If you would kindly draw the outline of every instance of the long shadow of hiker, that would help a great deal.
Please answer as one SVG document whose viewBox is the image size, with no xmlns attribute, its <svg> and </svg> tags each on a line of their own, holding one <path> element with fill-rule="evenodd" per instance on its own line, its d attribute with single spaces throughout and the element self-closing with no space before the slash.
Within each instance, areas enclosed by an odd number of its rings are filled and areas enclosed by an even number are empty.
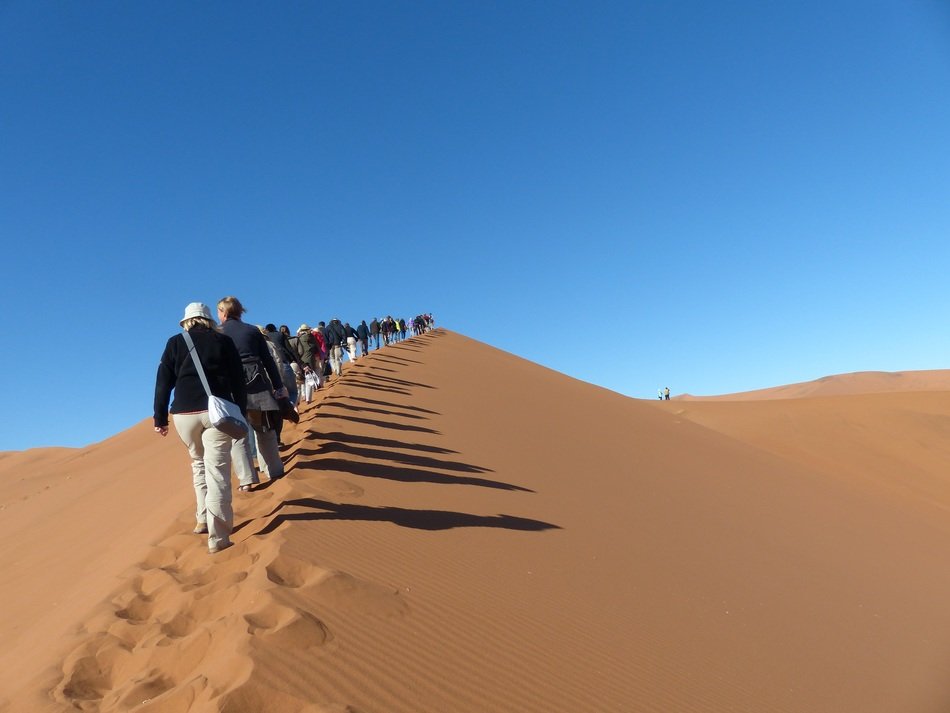
<svg viewBox="0 0 950 713">
<path fill-rule="evenodd" d="M 350 473 L 358 476 L 383 479 L 399 482 L 423 482 L 450 485 L 468 485 L 523 492 L 535 492 L 526 488 L 499 481 L 469 476 L 450 475 L 429 470 L 350 460 L 343 458 L 320 458 L 313 461 L 297 463 L 296 468 L 304 470 L 330 470 Z"/>
<path fill-rule="evenodd" d="M 502 514 L 491 516 L 482 516 L 458 512 L 434 510 L 416 510 L 387 506 L 378 507 L 345 503 L 338 503 L 312 498 L 300 498 L 280 503 L 266 518 L 288 507 L 308 508 L 312 512 L 281 513 L 253 535 L 266 535 L 272 533 L 287 521 L 352 520 L 390 522 L 402 527 L 425 530 L 443 530 L 461 527 L 483 527 L 525 531 L 541 531 L 560 528 L 556 525 L 542 521 Z M 253 520 L 242 523 L 235 528 L 235 532 L 250 524 Z"/>
<path fill-rule="evenodd" d="M 327 397 L 326 401 L 340 402 L 344 400 L 349 401 L 354 401 L 388 407 L 419 412 L 434 415 L 440 415 L 439 412 L 413 405 L 405 404 L 398 404 L 391 402 L 349 395 L 341 396 L 332 395 Z"/>
<path fill-rule="evenodd" d="M 387 421 L 383 421 L 340 414 L 333 414 L 317 411 L 313 417 L 314 419 L 329 418 L 344 420 L 365 424 L 382 428 L 386 428 L 404 431 L 410 431 L 427 433 L 440 435 L 438 431 L 420 426 L 416 426 L 407 424 L 400 424 Z"/>
<path fill-rule="evenodd" d="M 317 448 L 297 451 L 301 455 L 323 455 L 333 453 L 337 453 L 393 462 L 400 464 L 451 471 L 471 473 L 483 473 L 494 472 L 490 469 L 457 461 L 442 460 L 414 453 L 407 453 L 399 452 L 388 449 L 377 449 L 361 447 L 334 441 L 327 441 Z"/>
<path fill-rule="evenodd" d="M 398 416 L 404 418 L 418 420 L 430 420 L 426 416 L 408 413 L 398 413 L 390 410 L 350 404 L 340 400 L 326 400 L 321 403 L 321 407 L 325 409 L 334 407 L 357 412 L 372 413 L 386 415 Z"/>
<path fill-rule="evenodd" d="M 413 450 L 431 453 L 446 454 L 458 454 L 455 450 L 430 445 L 405 443 L 400 441 L 337 431 L 321 433 L 315 432 L 308 435 L 305 440 L 313 440 L 318 439 L 333 442 L 350 443 L 368 446 L 375 446 L 380 448 L 391 449 Z M 291 454 L 313 455 L 321 451 L 317 449 L 303 449 L 302 446 Z M 491 469 L 481 469 L 486 472 Z"/>
</svg>

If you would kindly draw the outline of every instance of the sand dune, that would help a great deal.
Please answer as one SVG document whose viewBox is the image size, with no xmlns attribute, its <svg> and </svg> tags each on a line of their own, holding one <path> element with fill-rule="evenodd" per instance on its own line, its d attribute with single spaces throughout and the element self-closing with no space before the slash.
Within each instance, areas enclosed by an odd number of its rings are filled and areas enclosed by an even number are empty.
<svg viewBox="0 0 950 713">
<path fill-rule="evenodd" d="M 85 450 L 52 449 L 0 455 L 3 592 L 0 632 L 9 643 L 0 660 L 0 711 L 288 712 L 357 711 L 363 713 L 613 711 L 934 712 L 950 707 L 950 463 L 948 394 L 932 389 L 746 402 L 637 401 L 585 384 L 444 329 L 379 351 L 349 367 L 287 436 L 288 477 L 253 494 L 236 494 L 236 547 L 209 557 L 200 536 L 190 534 L 192 497 L 186 453 L 178 442 L 156 438 L 147 422 Z"/>
<path fill-rule="evenodd" d="M 918 371 L 884 372 L 878 371 L 857 372 L 823 377 L 817 380 L 731 394 L 710 396 L 697 396 L 686 394 L 676 396 L 675 400 L 725 400 L 736 401 L 782 399 L 793 399 L 809 397 L 881 393 L 930 391 L 950 391 L 950 370 L 922 370 Z"/>
</svg>

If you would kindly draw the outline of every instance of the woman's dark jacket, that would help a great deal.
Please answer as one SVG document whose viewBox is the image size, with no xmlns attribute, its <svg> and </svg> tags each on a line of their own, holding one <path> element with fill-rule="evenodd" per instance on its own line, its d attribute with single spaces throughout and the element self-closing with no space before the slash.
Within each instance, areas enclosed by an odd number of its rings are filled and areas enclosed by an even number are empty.
<svg viewBox="0 0 950 713">
<path fill-rule="evenodd" d="M 208 399 L 182 334 L 176 334 L 167 341 L 157 372 L 154 401 L 154 426 L 159 427 L 168 427 L 169 402 L 173 389 L 175 394 L 170 409 L 171 413 L 189 413 L 207 411 Z M 245 412 L 247 399 L 243 369 L 240 356 L 233 340 L 227 336 L 206 328 L 194 327 L 189 332 L 202 365 L 212 393 L 236 404 Z"/>
<path fill-rule="evenodd" d="M 267 344 L 267 340 L 258 329 L 237 319 L 228 319 L 221 324 L 221 331 L 232 339 L 240 355 L 244 369 L 245 382 L 248 395 L 248 408 L 255 410 L 278 410 L 279 406 L 273 396 L 273 390 L 281 388 L 283 383 L 279 368 L 272 357 Z"/>
<path fill-rule="evenodd" d="M 313 368 L 314 362 L 314 358 L 317 354 L 317 345 L 312 333 L 305 330 L 298 333 L 297 338 L 296 354 L 302 363 Z"/>
</svg>

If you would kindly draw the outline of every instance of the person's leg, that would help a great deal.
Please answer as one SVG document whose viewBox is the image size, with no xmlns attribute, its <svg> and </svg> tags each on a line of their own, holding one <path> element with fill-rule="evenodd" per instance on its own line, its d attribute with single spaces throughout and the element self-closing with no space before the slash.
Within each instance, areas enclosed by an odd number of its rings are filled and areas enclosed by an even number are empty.
<svg viewBox="0 0 950 713">
<path fill-rule="evenodd" d="M 270 427 L 265 430 L 255 430 L 255 437 L 257 442 L 258 458 L 262 471 L 272 480 L 282 477 L 284 473 L 284 466 L 280 458 L 277 435 L 275 430 Z M 280 419 L 280 412 L 264 412 L 271 415 L 267 418 Z"/>
<path fill-rule="evenodd" d="M 281 442 L 281 437 L 283 425 L 283 418 L 278 411 L 277 417 L 274 421 L 273 425 L 273 429 L 276 436 L 276 442 L 279 449 Z"/>
<path fill-rule="evenodd" d="M 342 375 L 342 347 L 338 345 L 334 345 L 331 349 L 330 357 L 331 365 L 331 369 L 334 374 L 338 376 Z"/>
<path fill-rule="evenodd" d="M 288 396 L 291 403 L 296 406 L 299 397 L 296 378 L 294 371 L 290 366 L 285 364 L 282 368 L 282 372 L 284 383 L 288 390 Z"/>
<path fill-rule="evenodd" d="M 202 434 L 205 454 L 207 493 L 206 498 L 209 550 L 213 552 L 230 545 L 230 537 L 233 527 L 233 516 L 230 473 L 231 463 L 232 439 L 221 431 L 212 427 L 205 413 L 206 427 Z"/>
<path fill-rule="evenodd" d="M 173 414 L 172 418 L 176 431 L 189 452 L 193 477 L 193 483 L 196 499 L 196 531 L 206 528 L 207 517 L 206 500 L 207 491 L 204 456 L 204 447 L 202 439 L 202 432 L 204 428 L 202 423 L 201 414 Z M 205 524 L 205 528 L 200 527 Z"/>
<path fill-rule="evenodd" d="M 250 430 L 248 436 L 238 439 L 233 440 L 230 448 L 231 456 L 231 461 L 233 465 L 235 474 L 241 487 L 254 485 L 260 482 L 256 469 L 253 464 L 253 456 L 250 441 L 253 437 Z"/>
</svg>

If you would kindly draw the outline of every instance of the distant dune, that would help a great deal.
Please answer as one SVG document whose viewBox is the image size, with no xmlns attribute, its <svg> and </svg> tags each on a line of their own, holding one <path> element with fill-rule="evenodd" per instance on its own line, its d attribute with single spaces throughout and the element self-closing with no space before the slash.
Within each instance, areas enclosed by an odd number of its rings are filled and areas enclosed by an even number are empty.
<svg viewBox="0 0 950 713">
<path fill-rule="evenodd" d="M 923 370 L 919 371 L 884 372 L 874 371 L 828 376 L 812 381 L 731 394 L 710 396 L 697 396 L 686 394 L 676 396 L 675 400 L 748 400 L 793 399 L 810 397 L 881 393 L 928 391 L 950 391 L 950 370 Z"/>
<path fill-rule="evenodd" d="M 0 454 L 0 566 L 5 575 L 0 582 L 0 712 L 70 711 L 349 713 L 706 713 L 936 713 L 950 710 L 950 372 L 856 374 L 774 389 L 766 400 L 640 401 L 575 380 L 445 329 L 380 350 L 349 366 L 285 435 L 288 477 L 252 494 L 235 493 L 235 547 L 209 557 L 201 536 L 191 534 L 193 500 L 186 449 L 173 437 L 157 438 L 148 420 L 93 447 Z"/>
</svg>

